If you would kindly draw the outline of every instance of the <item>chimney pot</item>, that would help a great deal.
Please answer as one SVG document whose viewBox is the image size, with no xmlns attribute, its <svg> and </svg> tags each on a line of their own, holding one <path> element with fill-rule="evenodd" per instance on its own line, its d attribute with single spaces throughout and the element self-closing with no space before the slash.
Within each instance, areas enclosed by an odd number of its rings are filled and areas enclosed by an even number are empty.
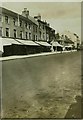
<svg viewBox="0 0 83 120">
<path fill-rule="evenodd" d="M 24 11 L 27 11 L 27 8 L 24 8 Z"/>
<path fill-rule="evenodd" d="M 28 17 L 29 16 L 29 12 L 26 7 L 25 9 L 24 7 L 24 11 L 22 11 L 22 15 L 26 17 Z"/>
</svg>

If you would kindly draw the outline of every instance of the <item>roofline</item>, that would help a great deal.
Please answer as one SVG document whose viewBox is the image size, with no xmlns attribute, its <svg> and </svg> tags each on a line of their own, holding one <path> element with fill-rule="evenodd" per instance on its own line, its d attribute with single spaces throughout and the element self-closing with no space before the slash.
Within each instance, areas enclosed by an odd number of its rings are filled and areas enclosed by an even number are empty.
<svg viewBox="0 0 83 120">
<path fill-rule="evenodd" d="M 6 8 L 2 7 L 0 7 L 1 10 L 2 8 L 2 13 L 9 14 L 9 15 L 13 15 L 17 17 L 18 13 L 12 11 Z M 11 13 L 12 13 L 13 14 L 11 14 Z"/>
<path fill-rule="evenodd" d="M 19 14 L 19 18 L 29 22 L 35 24 L 36 25 L 38 24 L 36 24 L 28 18 L 23 16 L 20 14 L 12 11 L 3 7 L 0 7 L 0 12 L 1 12 L 5 14 L 9 14 L 7 15 L 13 16 L 17 18 L 18 18 L 18 16 Z"/>
<path fill-rule="evenodd" d="M 55 31 L 55 29 L 54 29 L 46 24 L 48 23 L 40 20 L 37 21 L 40 22 L 46 25 L 46 27 L 53 31 Z"/>
<path fill-rule="evenodd" d="M 38 19 L 38 22 L 40 22 L 46 25 L 46 22 L 43 21 Z"/>
</svg>

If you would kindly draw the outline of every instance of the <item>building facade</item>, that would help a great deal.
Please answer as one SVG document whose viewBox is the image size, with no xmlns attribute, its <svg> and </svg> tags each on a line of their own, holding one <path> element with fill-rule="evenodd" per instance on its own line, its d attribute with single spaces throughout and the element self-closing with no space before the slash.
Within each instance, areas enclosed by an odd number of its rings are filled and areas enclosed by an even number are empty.
<svg viewBox="0 0 83 120">
<path fill-rule="evenodd" d="M 52 42 L 50 41 L 55 40 L 55 30 L 49 26 L 51 25 L 45 21 L 42 21 L 41 19 L 41 15 L 37 15 L 39 16 L 34 16 L 35 20 L 38 21 L 38 39 L 39 41 L 43 41 Z"/>
<path fill-rule="evenodd" d="M 49 42 L 52 35 L 52 31 L 54 34 L 55 30 L 53 32 L 53 29 L 49 26 L 48 26 L 47 22 L 45 22 L 41 20 L 41 16 L 37 16 L 40 18 L 36 19 L 33 17 L 29 16 L 29 10 L 28 12 L 27 8 L 23 8 L 25 9 L 23 10 L 21 15 L 17 13 L 7 9 L 1 7 L 0 10 L 0 36 L 5 39 L 2 39 L 4 50 L 3 49 L 4 53 L 5 53 L 9 55 L 16 54 L 18 53 L 19 54 L 25 54 L 39 52 L 46 52 L 50 51 L 51 45 L 48 43 L 46 42 Z M 41 41 L 38 43 L 34 41 L 36 41 Z M 9 43 L 10 42 L 12 43 Z M 43 43 L 40 43 L 41 42 Z M 9 51 L 9 54 L 8 53 Z"/>
<path fill-rule="evenodd" d="M 40 16 L 35 16 L 34 18 L 29 15 L 29 10 L 28 12 L 27 8 L 24 8 L 23 12 L 22 10 L 22 15 L 21 15 L 10 10 L 4 8 L 0 8 L 1 9 L 0 18 L 1 23 L 0 28 L 0 33 L 2 36 L 3 37 L 12 38 L 16 39 L 14 38 L 26 40 L 41 41 L 49 41 L 53 39 L 55 32 L 55 30 L 51 28 L 47 22 L 45 20 L 45 22 L 41 20 L 41 16 L 39 15 Z"/>
<path fill-rule="evenodd" d="M 26 15 L 26 17 L 17 13 L 11 11 L 4 8 L 2 8 L 2 13 L 1 17 L 2 16 L 1 20 L 2 24 L 2 27 L 0 28 L 2 31 L 2 37 L 13 38 L 28 40 L 36 40 L 37 38 L 37 27 L 38 25 L 36 21 L 32 21 L 30 17 L 29 19 Z M 27 12 L 27 13 L 29 17 L 29 11 L 28 13 L 27 9 L 24 9 L 23 13 L 24 11 Z"/>
</svg>

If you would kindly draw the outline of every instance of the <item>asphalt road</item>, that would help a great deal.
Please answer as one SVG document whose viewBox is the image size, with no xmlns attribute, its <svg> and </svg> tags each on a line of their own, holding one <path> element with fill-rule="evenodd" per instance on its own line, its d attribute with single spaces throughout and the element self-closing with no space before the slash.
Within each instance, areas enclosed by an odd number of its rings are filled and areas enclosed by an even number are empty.
<svg viewBox="0 0 83 120">
<path fill-rule="evenodd" d="M 2 81 L 3 101 L 2 105 L 3 111 L 3 118 L 65 118 L 65 114 L 66 115 L 69 108 L 75 101 L 75 97 L 81 94 L 81 56 L 80 52 L 70 52 L 72 53 L 54 54 L 56 55 L 43 56 L 37 57 L 12 60 L 3 61 L 2 66 Z M 72 116 L 69 117 L 72 118 Z"/>
</svg>

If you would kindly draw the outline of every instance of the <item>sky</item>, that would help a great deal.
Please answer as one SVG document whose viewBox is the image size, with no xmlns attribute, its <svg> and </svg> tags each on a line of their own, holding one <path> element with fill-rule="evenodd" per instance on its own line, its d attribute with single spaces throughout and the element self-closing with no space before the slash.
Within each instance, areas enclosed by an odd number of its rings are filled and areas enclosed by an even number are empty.
<svg viewBox="0 0 83 120">
<path fill-rule="evenodd" d="M 61 33 L 65 31 L 70 31 L 74 33 L 78 34 L 79 37 L 81 37 L 81 2 L 78 2 L 78 0 L 72 2 L 68 2 L 69 1 L 67 0 L 67 2 L 43 2 L 44 1 L 38 2 L 34 2 L 35 1 L 33 0 L 33 2 L 26 2 L 27 1 L 23 2 L 3 2 L 2 5 L 4 7 L 21 14 L 21 11 L 25 8 L 27 8 L 29 11 L 31 16 L 35 16 L 36 15 L 41 14 L 42 20 L 44 21 L 46 20 L 49 24 L 50 22 L 50 26 L 56 30 L 54 31 Z"/>
</svg>

